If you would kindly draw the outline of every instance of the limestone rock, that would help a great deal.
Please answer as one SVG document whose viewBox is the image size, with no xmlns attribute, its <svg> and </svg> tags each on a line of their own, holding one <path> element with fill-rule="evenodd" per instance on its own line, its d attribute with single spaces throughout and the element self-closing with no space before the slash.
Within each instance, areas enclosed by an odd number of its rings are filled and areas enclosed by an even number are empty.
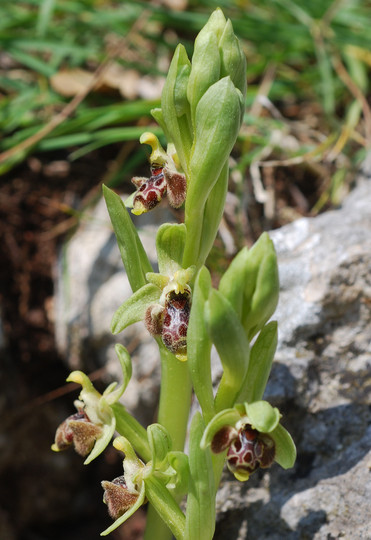
<svg viewBox="0 0 371 540">
<path fill-rule="evenodd" d="M 279 305 L 274 317 L 278 320 L 279 344 L 265 398 L 284 412 L 284 423 L 297 443 L 298 457 L 295 469 L 284 471 L 276 465 L 267 472 L 258 472 L 245 484 L 238 483 L 225 473 L 217 501 L 218 521 L 215 540 L 230 538 L 256 540 L 339 539 L 371 539 L 370 509 L 371 491 L 371 433 L 370 426 L 371 382 L 371 192 L 371 155 L 357 186 L 347 198 L 341 208 L 311 219 L 304 218 L 271 233 L 278 255 L 281 288 Z"/>
</svg>

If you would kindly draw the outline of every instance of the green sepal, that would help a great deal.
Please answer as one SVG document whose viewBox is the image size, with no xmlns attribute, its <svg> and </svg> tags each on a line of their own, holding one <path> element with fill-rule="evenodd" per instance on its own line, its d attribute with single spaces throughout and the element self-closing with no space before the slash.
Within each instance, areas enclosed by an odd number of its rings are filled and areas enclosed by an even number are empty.
<svg viewBox="0 0 371 540">
<path fill-rule="evenodd" d="M 109 422 L 106 422 L 103 427 L 103 432 L 101 436 L 96 441 L 92 450 L 84 462 L 84 465 L 87 465 L 99 456 L 103 452 L 110 442 L 115 432 L 116 424 L 116 420 L 113 411 L 110 415 Z"/>
<path fill-rule="evenodd" d="M 107 207 L 116 237 L 120 252 L 131 287 L 134 292 L 146 284 L 145 273 L 153 270 L 137 232 L 128 212 L 121 198 L 115 193 L 103 184 L 103 192 L 106 202 Z"/>
<path fill-rule="evenodd" d="M 147 427 L 147 433 L 148 441 L 152 456 L 152 471 L 158 469 L 162 469 L 164 463 L 167 458 L 168 452 L 171 450 L 172 444 L 170 436 L 166 428 L 161 425 L 156 423 L 151 425 Z"/>
<path fill-rule="evenodd" d="M 242 94 L 235 87 L 229 77 L 224 77 L 208 88 L 197 105 L 195 117 L 195 136 L 192 148 L 190 163 L 190 177 L 186 201 L 186 216 L 199 207 L 203 209 L 211 190 L 219 177 L 222 169 L 229 156 L 234 145 L 239 131 L 241 119 L 241 106 Z"/>
<path fill-rule="evenodd" d="M 157 478 L 152 473 L 147 477 L 143 477 L 146 488 L 145 491 L 148 500 L 162 519 L 170 529 L 177 540 L 184 540 L 185 524 L 185 517 L 175 499 L 165 485 Z"/>
<path fill-rule="evenodd" d="M 187 176 L 189 158 L 192 142 L 192 136 L 190 128 L 190 120 L 185 113 L 181 117 L 177 116 L 177 112 L 184 106 L 183 97 L 179 100 L 179 97 L 183 90 L 184 86 L 184 66 L 191 66 L 185 49 L 183 45 L 179 44 L 176 49 L 171 63 L 162 93 L 161 102 L 161 120 L 165 126 L 166 133 L 168 134 L 168 141 L 174 142 L 182 168 Z"/>
<path fill-rule="evenodd" d="M 211 289 L 211 279 L 210 274 L 206 267 L 202 267 L 198 273 L 195 281 L 192 298 L 192 307 L 188 326 L 187 339 L 187 351 L 188 365 L 195 394 L 198 400 L 205 418 L 208 420 L 214 415 L 214 402 L 211 371 L 210 356 L 212 344 L 206 327 L 204 314 L 205 304 Z"/>
<path fill-rule="evenodd" d="M 273 360 L 277 345 L 277 321 L 271 321 L 263 327 L 258 336 L 250 351 L 250 359 L 244 383 L 238 396 L 238 401 L 251 403 L 262 399 L 269 376 Z"/>
<path fill-rule="evenodd" d="M 197 411 L 192 420 L 190 434 L 189 464 L 190 470 L 190 476 L 189 491 L 187 499 L 186 523 L 184 540 L 211 540 L 214 534 L 215 526 L 215 483 L 210 448 L 200 448 L 200 443 L 205 429 L 205 425 L 201 414 Z"/>
<path fill-rule="evenodd" d="M 142 483 L 138 498 L 132 507 L 128 510 L 121 516 L 110 526 L 101 533 L 100 534 L 101 536 L 105 536 L 112 532 L 126 521 L 144 504 L 146 495 L 145 485 L 143 481 Z"/>
<path fill-rule="evenodd" d="M 287 469 L 293 467 L 296 459 L 296 448 L 292 438 L 289 433 L 282 425 L 278 424 L 277 426 L 269 435 L 274 441 L 276 446 L 275 451 L 275 460 L 282 468 Z"/>
<path fill-rule="evenodd" d="M 277 408 L 273 407 L 266 401 L 261 400 L 250 404 L 246 403 L 245 408 L 246 413 L 253 428 L 262 433 L 271 433 L 278 426 L 281 416 L 282 416 Z"/>
<path fill-rule="evenodd" d="M 182 267 L 182 262 L 184 247 L 186 240 L 186 228 L 184 224 L 172 224 L 164 223 L 158 230 L 156 237 L 156 247 L 158 259 L 159 271 L 160 274 L 168 275 L 172 275 Z"/>
<path fill-rule="evenodd" d="M 205 448 L 210 445 L 216 433 L 226 426 L 235 427 L 237 422 L 242 418 L 238 411 L 234 408 L 230 408 L 219 412 L 214 417 L 208 424 L 205 430 L 200 443 L 201 448 Z"/>
<path fill-rule="evenodd" d="M 209 298 L 205 305 L 205 315 L 208 331 L 212 341 L 215 345 L 219 355 L 223 368 L 223 373 L 215 401 L 216 411 L 233 405 L 244 380 L 248 366 L 249 358 L 249 344 L 244 329 L 241 324 L 234 309 L 228 301 L 219 291 L 212 289 L 210 293 Z"/>
<path fill-rule="evenodd" d="M 190 115 L 190 106 L 187 97 L 187 91 L 189 79 L 191 71 L 191 64 L 185 64 L 180 67 L 178 71 L 175 83 L 174 90 L 174 104 L 177 117 L 180 117 L 184 115 Z"/>
<path fill-rule="evenodd" d="M 221 77 L 230 76 L 233 83 L 241 92 L 244 98 L 245 97 L 247 88 L 246 65 L 246 57 L 241 49 L 239 41 L 234 33 L 232 24 L 230 20 L 227 20 L 223 33 L 218 44 L 221 56 Z"/>
<path fill-rule="evenodd" d="M 112 318 L 111 327 L 111 333 L 116 334 L 124 330 L 128 326 L 144 319 L 145 313 L 148 307 L 158 302 L 161 295 L 161 289 L 150 283 L 148 283 L 140 288 L 119 307 Z"/>
</svg>

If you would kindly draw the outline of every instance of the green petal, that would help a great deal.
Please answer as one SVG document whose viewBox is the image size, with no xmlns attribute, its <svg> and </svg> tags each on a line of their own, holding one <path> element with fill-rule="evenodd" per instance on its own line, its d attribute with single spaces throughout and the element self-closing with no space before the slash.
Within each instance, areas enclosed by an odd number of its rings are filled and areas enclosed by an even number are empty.
<svg viewBox="0 0 371 540">
<path fill-rule="evenodd" d="M 170 483 L 167 483 L 167 489 L 174 487 L 174 492 L 178 495 L 182 495 L 188 493 L 189 477 L 189 464 L 187 455 L 180 451 L 170 451 L 167 457 L 169 465 L 175 472 L 175 478 L 172 479 Z"/>
<path fill-rule="evenodd" d="M 104 392 L 103 396 L 107 402 L 110 406 L 117 402 L 124 392 L 127 386 L 130 381 L 132 374 L 132 364 L 130 355 L 127 350 L 124 346 L 120 344 L 115 344 L 115 351 L 118 357 L 121 366 L 123 379 L 121 385 L 111 390 L 109 386 Z"/>
<path fill-rule="evenodd" d="M 291 436 L 285 428 L 279 424 L 269 435 L 274 441 L 276 445 L 276 449 L 275 460 L 279 465 L 286 469 L 293 467 L 296 459 L 296 449 L 295 445 Z"/>
<path fill-rule="evenodd" d="M 103 193 L 106 201 L 107 207 L 115 233 L 120 252 L 128 277 L 131 287 L 134 292 L 146 284 L 145 273 L 152 271 L 152 267 L 147 256 L 134 225 L 124 204 L 120 197 L 110 189 L 103 185 Z"/>
<path fill-rule="evenodd" d="M 281 415 L 278 409 L 271 406 L 268 402 L 264 401 L 259 401 L 252 403 L 245 405 L 246 413 L 251 423 L 252 427 L 262 433 L 270 433 L 278 426 Z"/>
<path fill-rule="evenodd" d="M 202 438 L 200 444 L 201 448 L 205 448 L 210 445 L 216 433 L 226 426 L 235 427 L 236 423 L 242 418 L 235 408 L 231 408 L 222 411 L 215 415 L 213 419 L 209 422 L 205 430 Z"/>
<path fill-rule="evenodd" d="M 161 294 L 161 289 L 150 283 L 148 283 L 139 289 L 117 309 L 113 317 L 111 324 L 111 330 L 113 334 L 117 334 L 133 323 L 143 320 L 148 307 L 158 302 Z"/>
</svg>

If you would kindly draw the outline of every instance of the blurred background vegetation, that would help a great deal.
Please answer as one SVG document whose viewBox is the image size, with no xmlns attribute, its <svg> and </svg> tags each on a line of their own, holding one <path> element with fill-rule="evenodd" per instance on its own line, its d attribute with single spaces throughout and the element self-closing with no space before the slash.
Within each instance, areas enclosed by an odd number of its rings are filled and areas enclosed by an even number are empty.
<svg viewBox="0 0 371 540">
<path fill-rule="evenodd" d="M 209 262 L 216 273 L 243 244 L 251 244 L 263 230 L 279 227 L 302 216 L 312 216 L 339 205 L 351 187 L 371 140 L 370 79 L 371 57 L 371 0 L 174 0 L 142 1 L 96 0 L 0 0 L 0 309 L 6 345 L 0 378 L 4 388 L 0 408 L 5 410 L 4 434 L 13 431 L 13 444 L 7 444 L 0 466 L 0 483 L 7 487 L 0 499 L 0 525 L 9 524 L 7 531 L 0 530 L 0 538 L 27 540 L 38 538 L 99 538 L 98 517 L 107 520 L 104 508 L 91 508 L 92 489 L 101 501 L 99 479 L 106 476 L 99 470 L 80 471 L 80 462 L 74 461 L 74 477 L 63 478 L 66 498 L 73 492 L 68 483 L 77 482 L 86 487 L 69 522 L 63 512 L 69 511 L 58 487 L 52 493 L 56 463 L 50 456 L 49 446 L 62 408 L 70 415 L 71 397 L 65 405 L 54 399 L 65 392 L 51 390 L 60 387 L 68 370 L 56 351 L 53 322 L 53 270 L 60 244 L 86 216 L 85 209 L 100 197 L 102 181 L 120 192 L 132 193 L 131 176 L 148 174 L 148 149 L 138 144 L 139 134 L 149 129 L 163 137 L 150 115 L 150 109 L 159 105 L 161 90 L 175 46 L 182 41 L 191 57 L 193 39 L 217 6 L 230 18 L 246 54 L 248 86 L 245 119 L 232 157 L 229 194 L 217 244 Z M 76 515 L 88 516 L 84 524 Z"/>
<path fill-rule="evenodd" d="M 268 226 L 276 226 L 296 218 L 298 213 L 313 215 L 330 204 L 338 204 L 350 186 L 351 172 L 362 160 L 371 130 L 371 112 L 367 102 L 371 61 L 370 2 L 366 0 L 226 0 L 127 2 L 99 0 L 31 0 L 2 3 L 0 23 L 0 127 L 0 175 L 33 156 L 48 160 L 47 153 L 59 152 L 58 157 L 70 165 L 88 155 L 92 160 L 107 155 L 93 152 L 109 146 L 110 168 L 106 182 L 116 187 L 133 175 L 146 158 L 146 151 L 137 145 L 138 138 L 151 122 L 150 109 L 158 105 L 162 85 L 175 46 L 180 40 L 192 55 L 192 41 L 214 8 L 220 6 L 233 23 L 236 33 L 241 39 L 247 57 L 249 85 L 244 126 L 239 137 L 234 191 L 240 196 L 245 189 L 239 184 L 248 177 L 252 185 L 251 195 L 264 207 L 263 213 Z"/>
</svg>

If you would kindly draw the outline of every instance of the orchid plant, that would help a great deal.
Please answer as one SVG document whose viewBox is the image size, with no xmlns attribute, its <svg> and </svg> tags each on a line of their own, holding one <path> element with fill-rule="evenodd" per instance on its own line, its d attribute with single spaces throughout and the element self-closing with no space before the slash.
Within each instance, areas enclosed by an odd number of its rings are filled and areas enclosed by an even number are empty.
<svg viewBox="0 0 371 540">
<path fill-rule="evenodd" d="M 166 152 L 152 133 L 143 133 L 141 142 L 151 147 L 149 178 L 134 177 L 136 190 L 126 202 L 105 186 L 104 196 L 133 294 L 113 315 L 112 332 L 116 334 L 141 319 L 157 342 L 161 364 L 161 388 L 157 422 L 144 429 L 119 401 L 131 377 L 131 359 L 125 347 L 116 344 L 116 352 L 122 367 L 123 381 L 119 387 L 112 383 L 101 396 L 83 372 L 73 372 L 68 380 L 82 384 L 80 399 L 76 404 L 77 412 L 64 421 L 57 431 L 53 450 L 60 451 L 72 445 L 89 462 L 101 453 L 117 433 L 112 445 L 123 454 L 123 471 L 116 479 L 102 482 L 105 502 L 114 521 L 101 535 L 106 535 L 124 522 L 142 505 L 149 503 L 145 539 L 207 540 L 213 538 L 215 527 L 215 498 L 225 462 L 238 481 L 246 481 L 256 469 L 270 467 L 275 461 L 285 469 L 293 466 L 297 452 L 292 439 L 280 422 L 281 414 L 263 398 L 277 343 L 277 322 L 270 321 L 277 304 L 279 287 L 276 254 L 268 235 L 264 233 L 251 249 L 244 248 L 238 253 L 221 279 L 218 288 L 214 288 L 205 262 L 215 239 L 223 212 L 228 184 L 228 161 L 243 119 L 246 89 L 246 60 L 229 20 L 217 8 L 197 37 L 191 63 L 182 44 L 176 49 L 162 94 L 161 108 L 153 110 L 153 116 L 162 128 L 168 142 Z M 127 209 L 139 216 L 155 207 L 165 196 L 173 207 L 184 206 L 184 224 L 162 224 L 157 233 L 156 242 L 159 272 L 154 272 Z M 224 371 L 216 389 L 212 386 L 211 349 L 214 344 Z M 198 398 L 199 410 L 189 419 L 192 393 Z M 184 449 L 189 420 L 188 454 Z"/>
</svg>

